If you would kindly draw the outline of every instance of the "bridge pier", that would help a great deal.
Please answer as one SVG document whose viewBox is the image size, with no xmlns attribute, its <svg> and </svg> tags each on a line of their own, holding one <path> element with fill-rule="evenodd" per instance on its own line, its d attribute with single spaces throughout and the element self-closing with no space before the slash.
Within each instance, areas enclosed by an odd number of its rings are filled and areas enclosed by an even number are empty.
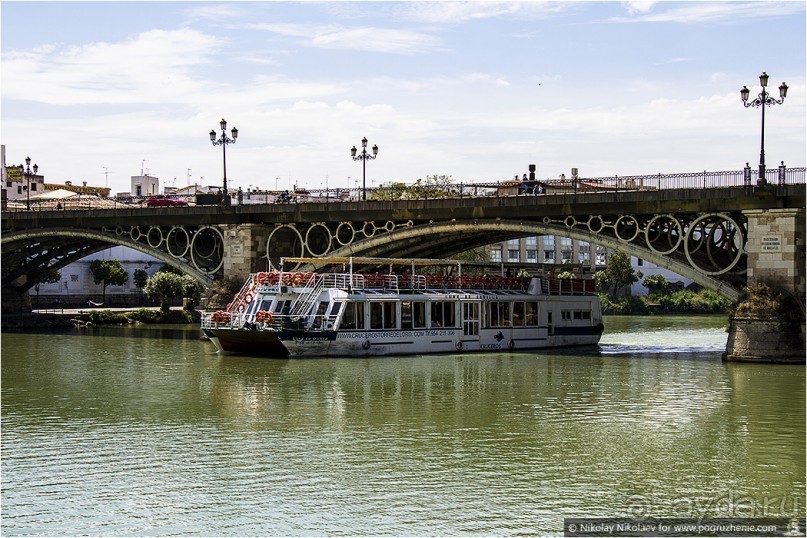
<svg viewBox="0 0 807 538">
<path fill-rule="evenodd" d="M 271 229 L 264 224 L 239 224 L 225 229 L 223 235 L 223 273 L 226 278 L 234 278 L 240 281 L 244 281 L 250 273 L 268 270 L 265 248 Z"/>
<path fill-rule="evenodd" d="M 1 304 L 0 308 L 3 314 L 14 314 L 27 312 L 31 312 L 32 309 L 30 295 L 28 291 L 24 285 L 25 281 L 25 277 L 20 277 L 14 281 L 12 285 L 3 286 L 0 292 L 1 300 Z"/>
<path fill-rule="evenodd" d="M 805 213 L 803 209 L 772 209 L 768 210 L 748 210 L 743 212 L 748 221 L 747 242 L 747 281 L 749 286 L 760 283 L 765 284 L 785 298 L 787 306 L 779 309 L 780 315 L 770 310 L 760 312 L 758 307 L 754 308 L 750 299 L 741 300 L 739 312 L 745 312 L 731 317 L 726 352 L 723 357 L 725 361 L 805 363 Z"/>
</svg>

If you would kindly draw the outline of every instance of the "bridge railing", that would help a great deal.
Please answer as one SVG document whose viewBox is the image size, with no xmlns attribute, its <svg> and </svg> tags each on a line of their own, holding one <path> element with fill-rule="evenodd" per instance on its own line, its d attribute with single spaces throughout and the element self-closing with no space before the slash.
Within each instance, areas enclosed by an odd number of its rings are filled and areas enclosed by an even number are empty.
<svg viewBox="0 0 807 538">
<path fill-rule="evenodd" d="M 743 187 L 752 188 L 760 185 L 758 170 L 748 168 L 741 170 L 708 172 L 710 171 L 646 175 L 565 178 L 529 181 L 515 180 L 490 182 L 456 183 L 440 187 L 415 184 L 411 185 L 397 184 L 367 189 L 367 200 L 424 200 L 433 199 L 547 195 L 592 192 L 604 192 Z M 2 211 L 111 210 L 146 207 L 144 203 L 145 197 L 102 198 L 97 196 L 82 195 L 59 200 L 30 200 L 20 199 L 4 201 Z M 233 205 L 322 203 L 362 201 L 363 189 L 342 189 L 297 189 L 292 197 L 285 197 L 283 192 L 271 191 L 249 191 L 238 196 L 231 196 Z M 805 184 L 807 173 L 806 167 L 788 168 L 779 167 L 766 170 L 765 183 L 774 190 L 777 186 Z M 193 206 L 196 197 L 185 197 Z M 182 211 L 182 206 L 172 209 Z"/>
</svg>

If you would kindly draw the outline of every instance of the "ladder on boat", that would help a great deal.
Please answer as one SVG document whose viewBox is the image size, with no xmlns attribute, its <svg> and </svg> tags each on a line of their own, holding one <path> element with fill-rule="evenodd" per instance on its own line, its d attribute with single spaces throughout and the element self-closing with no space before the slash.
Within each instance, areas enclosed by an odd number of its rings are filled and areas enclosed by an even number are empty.
<svg viewBox="0 0 807 538">
<path fill-rule="evenodd" d="M 324 279 L 322 275 L 312 274 L 309 279 L 305 284 L 300 294 L 295 298 L 290 307 L 289 312 L 290 318 L 295 321 L 306 315 L 311 309 L 318 298 L 324 286 Z"/>
</svg>

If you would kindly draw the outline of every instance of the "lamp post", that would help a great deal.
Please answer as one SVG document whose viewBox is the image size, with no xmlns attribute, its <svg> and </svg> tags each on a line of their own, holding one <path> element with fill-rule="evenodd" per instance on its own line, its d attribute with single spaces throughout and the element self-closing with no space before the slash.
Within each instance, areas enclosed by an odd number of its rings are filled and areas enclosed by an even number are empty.
<svg viewBox="0 0 807 538">
<path fill-rule="evenodd" d="M 767 184 L 765 173 L 765 157 L 764 146 L 765 124 L 765 107 L 777 104 L 782 104 L 787 94 L 788 86 L 784 83 L 779 87 L 780 99 L 776 99 L 769 94 L 766 90 L 769 76 L 764 71 L 759 78 L 762 89 L 761 93 L 752 101 L 748 102 L 750 90 L 744 85 L 740 93 L 745 108 L 756 107 L 762 108 L 761 133 L 761 144 L 758 185 L 763 186 Z"/>
<path fill-rule="evenodd" d="M 228 137 L 226 131 L 227 123 L 225 119 L 220 120 L 220 127 L 222 132 L 220 137 L 218 139 L 215 130 L 211 130 L 209 134 L 211 142 L 214 146 L 221 145 L 223 152 L 223 194 L 222 205 L 229 205 L 230 199 L 229 200 L 226 172 L 226 145 L 235 143 L 238 135 L 238 131 L 236 127 L 233 127 L 231 131 L 232 138 Z"/>
<path fill-rule="evenodd" d="M 30 164 L 31 160 L 30 157 L 26 157 L 25 161 L 26 165 L 25 174 L 27 182 L 26 191 L 26 208 L 30 210 L 30 191 L 31 169 Z M 38 170 L 38 165 L 34 163 L 33 168 L 33 175 L 36 175 Z"/>
<path fill-rule="evenodd" d="M 362 140 L 362 150 L 360 154 L 357 154 L 357 149 L 354 145 L 351 149 L 351 155 L 354 161 L 361 160 L 363 165 L 363 180 L 362 199 L 366 201 L 366 161 L 370 159 L 376 159 L 379 147 L 375 144 L 372 148 L 372 155 L 367 153 L 367 147 L 368 141 L 365 136 Z"/>
</svg>

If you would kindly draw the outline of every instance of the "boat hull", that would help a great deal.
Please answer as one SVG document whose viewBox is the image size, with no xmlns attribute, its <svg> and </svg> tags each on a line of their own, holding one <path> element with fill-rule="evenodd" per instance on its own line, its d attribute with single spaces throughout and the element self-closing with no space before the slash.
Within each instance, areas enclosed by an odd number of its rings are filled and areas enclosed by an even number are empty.
<svg viewBox="0 0 807 538">
<path fill-rule="evenodd" d="M 218 328 L 216 329 L 204 329 L 204 331 L 220 352 L 279 358 L 289 357 L 289 352 L 278 338 L 276 331 L 262 330 L 248 330 L 237 328 Z"/>
<path fill-rule="evenodd" d="M 594 326 L 556 328 L 550 335 L 545 327 L 535 330 L 513 329 L 487 329 L 474 336 L 464 336 L 461 329 L 381 331 L 287 331 L 236 329 L 205 329 L 206 333 L 221 352 L 273 358 L 338 357 L 367 357 L 393 355 L 408 355 L 535 350 L 548 348 L 597 345 L 603 330 L 602 324 Z"/>
</svg>

